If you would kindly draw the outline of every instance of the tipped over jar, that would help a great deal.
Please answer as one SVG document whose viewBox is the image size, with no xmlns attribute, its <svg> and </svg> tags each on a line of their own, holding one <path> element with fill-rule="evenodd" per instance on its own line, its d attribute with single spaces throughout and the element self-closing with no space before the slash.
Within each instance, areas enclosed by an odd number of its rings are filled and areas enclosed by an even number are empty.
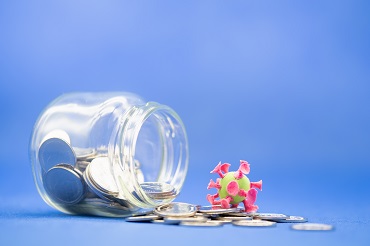
<svg viewBox="0 0 370 246">
<path fill-rule="evenodd" d="M 188 164 L 188 143 L 184 126 L 180 118 L 170 107 L 153 102 L 147 102 L 137 95 L 123 92 L 111 92 L 107 93 L 74 93 L 62 95 L 49 104 L 41 114 L 35 124 L 30 145 L 30 154 L 34 179 L 38 190 L 41 196 L 47 204 L 65 213 L 74 214 L 82 214 L 117 217 L 125 217 L 142 208 L 151 208 L 173 201 L 179 193 L 182 187 L 186 176 Z"/>
</svg>

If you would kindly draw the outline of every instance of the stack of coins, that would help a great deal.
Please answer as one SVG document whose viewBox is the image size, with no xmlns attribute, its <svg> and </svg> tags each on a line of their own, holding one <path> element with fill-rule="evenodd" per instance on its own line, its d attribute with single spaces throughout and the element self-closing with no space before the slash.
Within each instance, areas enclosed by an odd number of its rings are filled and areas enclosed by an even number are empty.
<svg viewBox="0 0 370 246">
<path fill-rule="evenodd" d="M 248 227 L 275 227 L 277 223 L 294 223 L 291 228 L 295 230 L 331 230 L 334 228 L 330 225 L 322 224 L 314 224 L 310 223 L 304 224 L 307 220 L 306 218 L 299 216 L 289 216 L 284 214 L 270 213 L 248 213 L 244 212 L 244 208 L 239 207 L 235 208 L 224 209 L 219 206 L 199 206 L 186 203 L 176 202 L 159 206 L 153 210 L 137 214 L 126 218 L 126 221 L 131 222 L 146 222 L 185 226 L 207 227 L 222 226 L 225 224 L 231 224 L 235 226 Z"/>
<path fill-rule="evenodd" d="M 68 134 L 60 130 L 56 130 L 46 136 L 39 147 L 38 154 L 38 158 L 42 171 L 42 181 L 46 192 L 53 202 L 63 207 L 69 212 L 79 214 L 93 214 L 105 216 L 115 216 L 131 214 L 137 208 L 124 198 L 120 196 L 114 177 L 111 171 L 111 164 L 107 155 L 107 151 L 103 149 L 83 148 L 71 147 L 70 140 Z M 143 191 L 152 199 L 162 200 L 173 198 L 177 195 L 175 188 L 170 184 L 159 182 L 144 182 L 144 176 L 140 168 L 140 163 L 135 159 L 135 172 L 137 179 L 141 186 Z"/>
</svg>

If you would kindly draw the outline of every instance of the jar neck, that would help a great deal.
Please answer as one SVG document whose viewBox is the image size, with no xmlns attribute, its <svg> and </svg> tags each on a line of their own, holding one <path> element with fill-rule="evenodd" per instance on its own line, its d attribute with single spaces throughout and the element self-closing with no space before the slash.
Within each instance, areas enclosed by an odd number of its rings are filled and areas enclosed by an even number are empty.
<svg viewBox="0 0 370 246">
<path fill-rule="evenodd" d="M 144 182 L 156 182 L 165 183 L 173 186 L 177 196 L 180 191 L 186 176 L 188 165 L 188 144 L 184 126 L 179 116 L 170 107 L 153 102 L 149 102 L 144 105 L 132 107 L 119 117 L 111 146 L 109 146 L 113 165 L 113 172 L 115 176 L 119 192 L 121 196 L 130 201 L 136 206 L 142 208 L 153 207 L 163 203 L 171 202 L 176 196 L 165 199 L 157 200 L 145 193 L 141 185 Z M 140 178 L 138 173 L 143 176 Z"/>
</svg>

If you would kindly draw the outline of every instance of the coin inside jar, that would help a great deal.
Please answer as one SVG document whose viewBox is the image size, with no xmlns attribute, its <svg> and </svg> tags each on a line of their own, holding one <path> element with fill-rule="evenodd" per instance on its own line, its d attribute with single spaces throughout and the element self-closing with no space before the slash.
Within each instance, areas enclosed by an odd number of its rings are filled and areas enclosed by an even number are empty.
<svg viewBox="0 0 370 246">
<path fill-rule="evenodd" d="M 38 158 L 41 166 L 44 172 L 46 172 L 50 169 L 56 165 L 63 163 L 64 164 L 68 164 L 74 166 L 76 162 L 76 157 L 74 152 L 70 145 L 62 139 L 53 137 L 46 140 L 42 143 L 39 149 L 38 154 Z"/>
<path fill-rule="evenodd" d="M 52 199 L 59 203 L 66 204 L 75 204 L 79 202 L 84 198 L 85 192 L 85 185 L 81 173 L 70 165 L 66 164 L 60 164 L 53 167 L 47 171 L 43 178 L 44 186 L 46 191 Z"/>
<path fill-rule="evenodd" d="M 140 184 L 141 187 L 148 196 L 154 199 L 162 200 L 170 198 L 176 197 L 177 193 L 175 187 L 169 184 L 162 182 L 144 182 Z"/>
<path fill-rule="evenodd" d="M 114 176 L 111 174 L 109 158 L 105 157 L 99 157 L 92 160 L 91 162 L 86 168 L 84 175 L 85 180 L 88 186 L 99 196 L 104 198 L 109 197 L 116 197 L 119 193 L 115 181 Z"/>
</svg>

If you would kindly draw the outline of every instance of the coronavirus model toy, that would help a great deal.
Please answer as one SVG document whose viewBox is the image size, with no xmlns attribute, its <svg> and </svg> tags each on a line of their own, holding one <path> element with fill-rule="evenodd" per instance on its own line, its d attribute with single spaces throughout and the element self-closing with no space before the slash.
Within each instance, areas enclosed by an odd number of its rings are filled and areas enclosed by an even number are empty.
<svg viewBox="0 0 370 246">
<path fill-rule="evenodd" d="M 262 180 L 255 182 L 250 182 L 249 178 L 244 175 L 249 174 L 250 170 L 250 166 L 248 162 L 244 160 L 240 160 L 240 164 L 239 169 L 235 172 L 229 172 L 230 163 L 225 163 L 221 164 L 221 161 L 210 173 L 217 173 L 220 177 L 215 182 L 211 179 L 208 185 L 207 189 L 214 188 L 218 189 L 217 193 L 213 195 L 207 194 L 207 200 L 213 205 L 219 205 L 223 208 L 238 207 L 239 202 L 243 202 L 245 211 L 249 213 L 258 211 L 258 206 L 254 204 L 256 200 L 257 196 L 257 192 L 256 188 L 262 191 Z M 219 201 L 214 199 L 219 198 Z"/>
</svg>

